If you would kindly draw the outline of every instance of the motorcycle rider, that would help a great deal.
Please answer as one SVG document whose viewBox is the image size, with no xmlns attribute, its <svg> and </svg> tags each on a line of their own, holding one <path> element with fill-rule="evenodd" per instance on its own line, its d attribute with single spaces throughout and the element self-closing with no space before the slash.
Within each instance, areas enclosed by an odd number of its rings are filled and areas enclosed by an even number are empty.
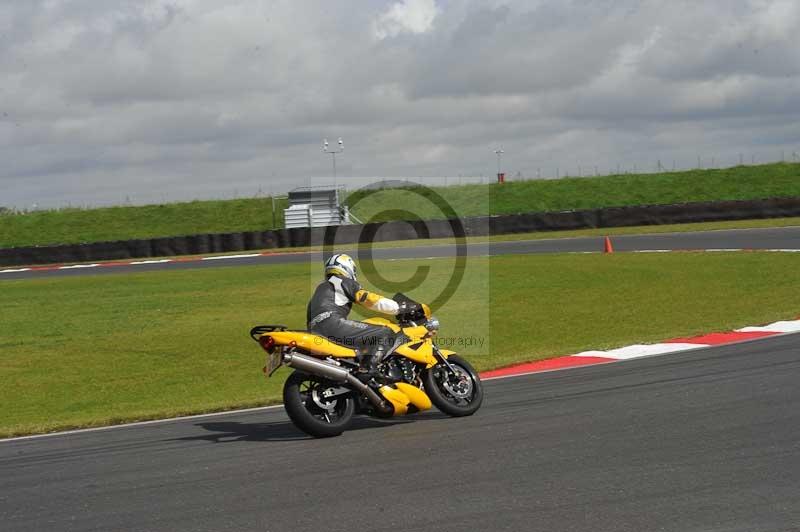
<svg viewBox="0 0 800 532">
<path fill-rule="evenodd" d="M 397 315 L 401 306 L 395 301 L 363 289 L 357 281 L 356 265 L 352 258 L 345 254 L 334 254 L 324 264 L 324 280 L 317 287 L 307 307 L 307 327 L 309 331 L 327 337 L 332 341 L 357 350 L 361 367 L 368 375 L 374 374 L 378 365 L 395 340 L 395 334 L 390 328 L 346 319 L 354 303 L 384 314 Z"/>
</svg>

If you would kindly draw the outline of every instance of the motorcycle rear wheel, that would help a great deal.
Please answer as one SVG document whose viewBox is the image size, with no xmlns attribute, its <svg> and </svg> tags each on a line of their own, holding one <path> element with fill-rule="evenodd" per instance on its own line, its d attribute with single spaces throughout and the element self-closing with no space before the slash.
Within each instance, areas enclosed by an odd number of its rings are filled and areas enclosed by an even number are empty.
<svg viewBox="0 0 800 532">
<path fill-rule="evenodd" d="M 480 408 L 483 398 L 483 388 L 479 376 L 472 366 L 464 359 L 456 355 L 451 355 L 447 360 L 457 373 L 455 377 L 444 364 L 439 364 L 425 371 L 423 375 L 423 382 L 425 390 L 431 401 L 440 411 L 454 417 L 460 417 L 472 415 Z"/>
<path fill-rule="evenodd" d="M 298 428 L 307 434 L 316 438 L 321 438 L 337 436 L 346 430 L 350 423 L 355 412 L 355 400 L 352 394 L 340 395 L 328 400 L 321 394 L 326 390 L 340 386 L 316 376 L 294 371 L 284 384 L 283 393 L 283 400 L 285 409 L 289 417 Z"/>
</svg>

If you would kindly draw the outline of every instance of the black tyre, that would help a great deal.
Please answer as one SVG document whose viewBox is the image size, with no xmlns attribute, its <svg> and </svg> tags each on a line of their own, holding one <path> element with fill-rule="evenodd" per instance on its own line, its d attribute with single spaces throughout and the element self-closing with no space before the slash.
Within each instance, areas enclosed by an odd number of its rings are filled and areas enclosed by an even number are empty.
<svg viewBox="0 0 800 532">
<path fill-rule="evenodd" d="M 329 398 L 324 395 L 326 391 L 339 389 L 340 385 L 326 380 L 322 378 L 295 371 L 289 377 L 283 386 L 283 400 L 285 409 L 292 422 L 302 431 L 314 437 L 319 438 L 338 436 L 348 427 L 355 411 L 355 400 L 352 393 L 338 394 Z"/>
<path fill-rule="evenodd" d="M 439 364 L 425 371 L 423 378 L 423 382 L 426 392 L 435 406 L 444 413 L 456 417 L 469 416 L 478 410 L 483 400 L 483 388 L 479 377 L 472 366 L 464 359 L 456 355 L 451 355 L 447 360 L 456 372 L 456 376 L 443 364 Z"/>
</svg>

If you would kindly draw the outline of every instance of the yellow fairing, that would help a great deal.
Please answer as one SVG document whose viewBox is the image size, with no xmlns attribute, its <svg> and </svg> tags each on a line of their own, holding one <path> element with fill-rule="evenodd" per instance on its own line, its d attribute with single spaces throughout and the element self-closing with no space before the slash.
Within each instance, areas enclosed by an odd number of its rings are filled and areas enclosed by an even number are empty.
<svg viewBox="0 0 800 532">
<path fill-rule="evenodd" d="M 413 340 L 420 340 L 426 337 L 429 333 L 428 329 L 423 325 L 418 326 L 405 327 L 402 332 L 407 336 Z"/>
<path fill-rule="evenodd" d="M 426 304 L 421 304 L 422 310 L 423 308 L 424 315 L 427 319 L 431 319 L 432 313 L 430 307 Z"/>
<path fill-rule="evenodd" d="M 419 340 L 415 342 L 410 342 L 399 347 L 395 351 L 395 353 L 399 354 L 415 362 L 428 365 L 434 365 L 437 361 L 433 354 L 432 344 L 428 341 Z"/>
<path fill-rule="evenodd" d="M 383 397 L 390 401 L 394 408 L 394 415 L 397 416 L 406 414 L 408 410 L 408 405 L 411 404 L 411 399 L 406 394 L 399 390 L 386 385 L 384 385 L 379 390 Z"/>
<path fill-rule="evenodd" d="M 447 358 L 452 355 L 455 355 L 456 353 L 455 351 L 440 349 L 439 351 L 444 358 Z"/>
<path fill-rule="evenodd" d="M 397 325 L 387 319 L 378 317 L 374 317 L 363 320 L 363 323 L 366 323 L 374 325 L 380 325 L 388 327 L 394 331 L 395 333 L 400 332 L 401 328 Z"/>
<path fill-rule="evenodd" d="M 417 410 L 422 411 L 432 408 L 432 403 L 429 397 L 423 391 L 416 387 L 406 383 L 395 383 L 396 388 L 386 385 L 382 386 L 379 390 L 382 396 L 391 402 L 393 406 L 395 416 L 405 415 L 408 411 L 408 405 L 413 405 Z"/>
<path fill-rule="evenodd" d="M 432 406 L 432 402 L 425 392 L 415 386 L 405 383 L 396 383 L 396 387 L 406 395 L 414 406 L 420 411 L 429 410 Z"/>
<path fill-rule="evenodd" d="M 347 358 L 352 358 L 356 356 L 356 351 L 334 343 L 324 337 L 305 332 L 285 331 L 275 331 L 264 334 L 272 337 L 275 341 L 277 345 L 291 345 L 293 341 L 297 347 L 305 350 L 315 355 L 320 355 Z"/>
</svg>

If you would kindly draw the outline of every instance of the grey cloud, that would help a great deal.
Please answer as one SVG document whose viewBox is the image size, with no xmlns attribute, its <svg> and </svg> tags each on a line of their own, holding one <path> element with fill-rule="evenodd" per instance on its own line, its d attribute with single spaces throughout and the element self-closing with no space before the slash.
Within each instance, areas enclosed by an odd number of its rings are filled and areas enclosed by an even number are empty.
<svg viewBox="0 0 800 532">
<path fill-rule="evenodd" d="M 569 2 L 543 4 L 531 12 L 514 12 L 507 6 L 479 9 L 469 14 L 454 31 L 452 37 L 433 44 L 429 54 L 424 49 L 411 69 L 409 91 L 413 97 L 446 96 L 465 94 L 534 93 L 549 90 L 570 88 L 586 83 L 599 74 L 615 59 L 618 48 L 627 42 L 633 35 L 619 33 L 615 17 L 600 17 L 605 5 L 586 4 L 576 17 L 575 3 Z"/>
<path fill-rule="evenodd" d="M 669 80 L 706 80 L 731 76 L 786 77 L 800 75 L 800 35 L 796 30 L 800 17 L 800 6 L 795 2 L 776 1 L 747 3 L 735 2 L 718 4 L 700 3 L 688 7 L 691 11 L 692 17 L 681 17 L 679 13 L 668 13 L 668 25 L 658 26 L 659 36 L 657 41 L 642 57 L 641 70 L 643 74 Z"/>
<path fill-rule="evenodd" d="M 494 148 L 503 145 L 508 173 L 574 173 L 580 168 L 651 167 L 660 159 L 688 165 L 701 152 L 733 163 L 739 152 L 757 152 L 759 160 L 800 149 L 797 111 L 800 107 L 800 8 L 794 1 L 728 0 L 694 2 L 541 0 L 537 1 L 438 1 L 438 13 L 427 33 L 397 32 L 383 38 L 375 33 L 375 22 L 393 1 L 302 2 L 257 0 L 17 1 L 0 4 L 0 174 L 0 204 L 49 205 L 155 201 L 252 194 L 259 189 L 281 191 L 330 173 L 330 158 L 320 151 L 321 138 L 344 136 L 347 148 L 336 164 L 353 186 L 372 176 L 491 175 L 495 170 Z"/>
</svg>

